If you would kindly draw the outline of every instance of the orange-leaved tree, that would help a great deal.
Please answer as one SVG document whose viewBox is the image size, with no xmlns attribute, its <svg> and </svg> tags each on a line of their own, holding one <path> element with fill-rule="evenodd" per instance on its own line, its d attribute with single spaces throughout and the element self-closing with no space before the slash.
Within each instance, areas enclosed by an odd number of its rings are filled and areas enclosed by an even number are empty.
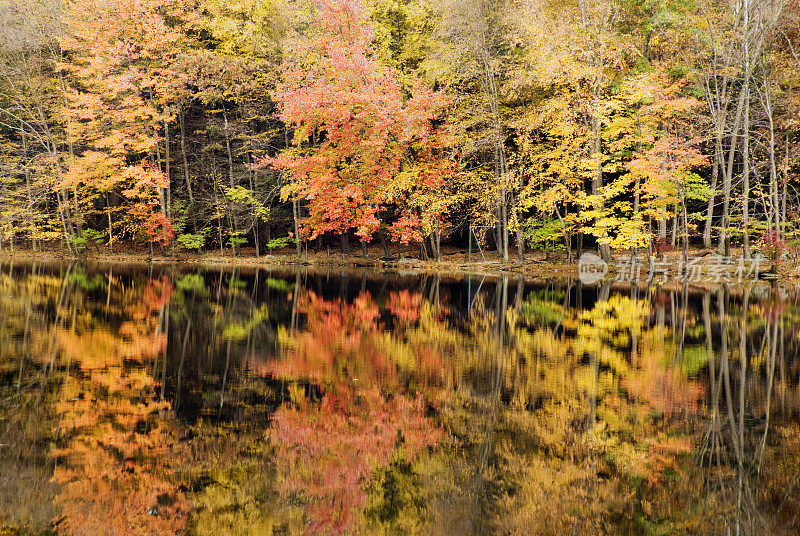
<svg viewBox="0 0 800 536">
<path fill-rule="evenodd" d="M 637 120 L 639 125 L 636 141 L 640 148 L 637 155 L 625 165 L 636 182 L 635 193 L 638 197 L 640 181 L 643 201 L 644 214 L 658 222 L 659 238 L 666 238 L 666 220 L 670 206 L 674 209 L 676 229 L 682 227 L 684 248 L 688 247 L 688 233 L 690 225 L 687 206 L 687 201 L 707 200 L 710 192 L 706 181 L 694 172 L 708 165 L 708 161 L 699 148 L 702 140 L 698 133 L 696 111 L 703 104 L 687 91 L 688 77 L 671 75 L 661 66 L 653 72 L 642 74 L 634 79 L 636 87 L 630 100 L 640 99 Z M 678 222 L 678 214 L 682 221 Z"/>
<path fill-rule="evenodd" d="M 63 63 L 65 90 L 64 120 L 66 124 L 71 152 L 60 188 L 74 191 L 75 212 L 106 212 L 110 242 L 114 238 L 113 214 L 122 211 L 121 231 L 133 235 L 142 234 L 151 242 L 169 243 L 174 233 L 167 217 L 169 201 L 169 181 L 162 169 L 159 145 L 159 124 L 163 117 L 158 108 L 159 100 L 169 92 L 170 80 L 178 78 L 176 65 L 183 46 L 187 28 L 193 19 L 191 7 L 181 0 L 128 2 L 117 0 L 77 0 L 70 3 L 64 17 L 63 47 L 69 60 Z"/>
<path fill-rule="evenodd" d="M 362 242 L 368 242 L 381 223 L 382 211 L 396 210 L 391 227 L 393 238 L 406 243 L 441 230 L 446 206 L 437 196 L 452 169 L 449 147 L 451 143 L 445 129 L 436 127 L 434 123 L 447 104 L 440 92 L 432 90 L 415 78 L 404 88 L 395 72 L 380 64 L 372 45 L 374 33 L 365 11 L 351 0 L 338 0 L 333 2 L 315 1 L 315 21 L 306 32 L 293 40 L 292 53 L 284 66 L 283 77 L 274 94 L 282 120 L 295 132 L 290 145 L 275 158 L 267 159 L 266 163 L 289 173 L 290 181 L 283 191 L 285 197 L 296 195 L 307 201 L 309 215 L 303 219 L 301 233 L 312 238 L 327 232 L 344 235 L 353 229 Z"/>
</svg>

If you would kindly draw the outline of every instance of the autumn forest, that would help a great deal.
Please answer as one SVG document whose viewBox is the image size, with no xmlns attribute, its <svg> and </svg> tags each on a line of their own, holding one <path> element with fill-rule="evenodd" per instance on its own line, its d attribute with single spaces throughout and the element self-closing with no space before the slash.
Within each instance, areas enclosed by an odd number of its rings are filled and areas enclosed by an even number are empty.
<svg viewBox="0 0 800 536">
<path fill-rule="evenodd" d="M 800 519 L 800 286 L 787 286 L 800 258 L 800 0 L 0 0 L 0 536 L 258 536 L 797 535 Z M 624 259 L 664 264 L 663 279 L 624 283 Z M 690 254 L 722 261 L 696 286 L 685 269 Z M 565 277 L 577 258 L 596 252 L 594 279 Z M 772 262 L 767 276 L 757 270 L 763 254 Z"/>
<path fill-rule="evenodd" d="M 524 259 L 526 250 L 558 251 L 571 258 L 585 248 L 597 248 L 606 259 L 616 251 L 706 247 L 728 256 L 737 247 L 747 256 L 765 233 L 775 232 L 790 244 L 798 230 L 800 6 L 796 0 L 442 0 L 235 0 L 35 0 L 1 0 L 0 9 L 0 249 L 61 249 L 77 255 L 88 248 L 181 251 L 263 254 L 273 250 L 305 252 L 374 245 L 408 247 L 424 258 L 440 259 L 443 245 L 463 248 L 472 237 L 504 260 Z"/>
</svg>

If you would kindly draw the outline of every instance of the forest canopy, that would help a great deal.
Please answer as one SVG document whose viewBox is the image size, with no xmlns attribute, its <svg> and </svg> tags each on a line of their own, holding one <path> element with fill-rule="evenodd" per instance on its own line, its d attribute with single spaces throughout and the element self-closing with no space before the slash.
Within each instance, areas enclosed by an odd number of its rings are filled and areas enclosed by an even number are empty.
<svg viewBox="0 0 800 536">
<path fill-rule="evenodd" d="M 231 251 L 252 247 L 257 255 L 293 244 L 297 252 L 351 241 L 414 244 L 425 257 L 440 258 L 443 244 L 464 247 L 471 232 L 505 259 L 524 259 L 526 249 L 573 252 L 596 246 L 607 260 L 613 252 L 701 246 L 729 256 L 733 246 L 749 257 L 759 238 L 773 232 L 788 242 L 796 240 L 800 203 L 797 193 L 799 144 L 800 10 L 799 0 L 363 0 L 139 0 L 0 0 L 0 247 L 64 247 L 77 254 L 89 246 Z"/>
</svg>

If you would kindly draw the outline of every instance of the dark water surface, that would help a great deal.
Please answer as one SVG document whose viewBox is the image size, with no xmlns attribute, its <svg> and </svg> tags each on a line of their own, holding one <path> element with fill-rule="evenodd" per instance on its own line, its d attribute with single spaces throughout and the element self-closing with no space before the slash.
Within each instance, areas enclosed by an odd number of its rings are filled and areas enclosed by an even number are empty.
<svg viewBox="0 0 800 536">
<path fill-rule="evenodd" d="M 455 535 L 800 534 L 800 407 L 798 343 L 800 308 L 796 298 L 765 286 L 703 293 L 557 284 L 531 286 L 518 280 L 244 269 L 203 270 L 162 267 L 1 265 L 0 270 L 0 534 L 237 535 L 304 534 Z"/>
</svg>

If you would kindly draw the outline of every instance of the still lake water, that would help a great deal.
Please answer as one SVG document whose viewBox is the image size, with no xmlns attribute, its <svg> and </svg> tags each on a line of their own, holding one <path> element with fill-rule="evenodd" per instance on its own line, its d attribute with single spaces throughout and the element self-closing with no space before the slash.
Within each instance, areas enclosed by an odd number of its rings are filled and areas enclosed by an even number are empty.
<svg viewBox="0 0 800 536">
<path fill-rule="evenodd" d="M 573 284 L 527 285 L 518 280 L 308 271 L 18 264 L 0 266 L 0 534 L 236 535 L 303 534 L 459 535 L 800 534 L 800 360 L 798 356 L 800 309 L 796 298 L 762 286 L 702 293 Z"/>
</svg>

